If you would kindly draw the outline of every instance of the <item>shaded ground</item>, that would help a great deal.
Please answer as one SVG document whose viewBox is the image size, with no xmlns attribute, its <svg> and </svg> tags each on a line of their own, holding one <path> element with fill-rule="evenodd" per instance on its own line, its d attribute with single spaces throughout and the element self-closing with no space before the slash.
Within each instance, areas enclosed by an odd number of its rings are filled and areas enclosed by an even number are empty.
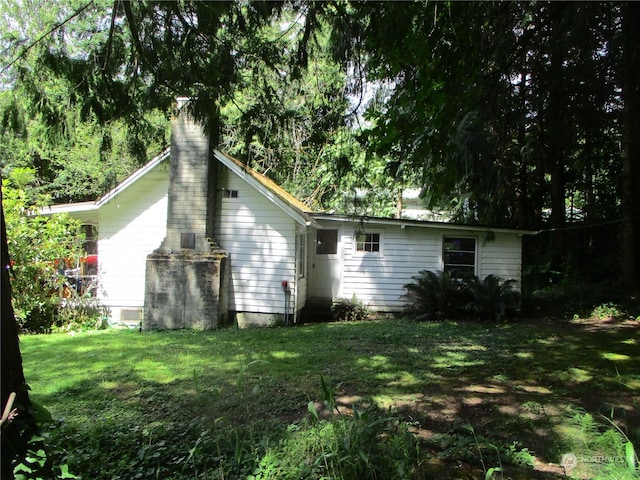
<svg viewBox="0 0 640 480">
<path fill-rule="evenodd" d="M 484 345 L 474 340 L 466 346 L 457 339 L 439 340 L 436 348 L 441 350 L 422 389 L 413 389 L 386 401 L 409 419 L 416 421 L 415 431 L 423 441 L 427 459 L 423 463 L 425 478 L 484 478 L 484 471 L 493 464 L 481 468 L 462 461 L 452 464 L 450 459 L 439 459 L 457 451 L 439 437 L 445 432 L 449 437 L 469 436 L 469 427 L 473 428 L 475 435 L 525 447 L 535 457 L 533 469 L 504 466 L 503 478 L 566 478 L 569 473 L 560 464 L 561 452 L 568 452 L 558 431 L 564 418 L 577 410 L 607 417 L 631 436 L 640 423 L 640 365 L 636 354 L 640 340 L 640 325 L 639 321 L 583 320 L 568 322 L 530 320 L 518 324 L 516 328 L 531 331 L 530 339 L 515 336 L 509 343 L 510 327 L 499 329 L 486 337 Z M 339 392 L 338 401 L 346 410 L 363 399 L 355 389 L 347 388 Z M 490 362 L 473 361 L 489 352 Z M 469 323 L 470 328 L 477 328 L 479 324 Z M 437 363 L 442 358 L 442 369 Z"/>
<path fill-rule="evenodd" d="M 460 322 L 424 323 L 388 320 L 376 322 L 312 325 L 293 328 L 240 331 L 143 333 L 121 332 L 74 336 L 26 337 L 22 340 L 26 375 L 37 400 L 48 406 L 56 418 L 65 418 L 70 431 L 79 431 L 77 448 L 87 459 L 87 469 L 99 462 L 108 466 L 112 454 L 132 472 L 139 466 L 137 444 L 145 441 L 151 451 L 159 443 L 182 437 L 182 446 L 162 447 L 179 464 L 195 443 L 188 430 L 214 429 L 221 424 L 244 428 L 250 424 L 255 436 L 269 430 L 269 425 L 287 425 L 308 416 L 307 402 L 314 399 L 318 407 L 322 406 L 321 376 L 333 390 L 341 410 L 347 415 L 354 405 L 369 405 L 400 412 L 421 439 L 421 478 L 484 478 L 484 470 L 500 465 L 491 454 L 491 445 L 497 445 L 512 464 L 534 462 L 534 468 L 507 466 L 503 478 L 567 478 L 558 461 L 570 446 L 563 430 L 567 416 L 579 409 L 608 417 L 629 433 L 640 424 L 640 321 L 525 321 L 501 325 Z M 123 443 L 118 451 L 114 446 L 113 437 Z M 204 461 L 212 456 L 204 451 Z"/>
</svg>

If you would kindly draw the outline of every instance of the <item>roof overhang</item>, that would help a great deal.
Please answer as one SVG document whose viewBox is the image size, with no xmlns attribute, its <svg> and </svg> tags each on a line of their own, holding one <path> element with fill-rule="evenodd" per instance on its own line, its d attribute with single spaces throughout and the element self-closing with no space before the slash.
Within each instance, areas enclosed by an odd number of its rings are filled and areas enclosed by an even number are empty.
<svg viewBox="0 0 640 480">
<path fill-rule="evenodd" d="M 286 191 L 270 179 L 247 166 L 238 160 L 215 149 L 214 154 L 215 158 L 250 185 L 258 190 L 261 194 L 291 217 L 295 221 L 301 225 L 306 226 L 313 223 L 313 219 L 307 206 Z"/>
<path fill-rule="evenodd" d="M 37 214 L 46 216 L 65 213 L 74 218 L 86 224 L 90 224 L 97 225 L 99 222 L 99 216 L 97 202 L 81 202 L 79 203 L 53 205 L 42 207 L 37 211 Z"/>
<path fill-rule="evenodd" d="M 406 219 L 399 219 L 361 216 L 361 217 L 320 213 L 312 213 L 308 215 L 317 221 L 326 221 L 344 223 L 355 223 L 385 226 L 394 226 L 402 229 L 409 228 L 435 228 L 456 231 L 480 231 L 484 232 L 489 231 L 496 233 L 503 233 L 519 235 L 537 235 L 537 231 L 504 228 L 485 225 L 472 225 L 446 222 L 426 221 Z"/>
</svg>

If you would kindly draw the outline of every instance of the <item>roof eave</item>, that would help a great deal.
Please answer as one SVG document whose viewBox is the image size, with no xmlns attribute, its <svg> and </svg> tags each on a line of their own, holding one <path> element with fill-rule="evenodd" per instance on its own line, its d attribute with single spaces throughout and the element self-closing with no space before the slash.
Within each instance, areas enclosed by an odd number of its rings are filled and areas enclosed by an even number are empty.
<svg viewBox="0 0 640 480">
<path fill-rule="evenodd" d="M 299 205 L 294 205 L 264 183 L 273 183 L 271 180 L 246 166 L 244 166 L 237 160 L 218 150 L 214 150 L 215 157 L 225 166 L 263 194 L 266 198 L 285 212 L 299 224 L 305 226 L 315 223 L 312 212 L 302 209 L 303 204 L 299 200 L 295 199 Z M 257 177 L 259 176 L 265 179 L 261 182 Z"/>
<path fill-rule="evenodd" d="M 386 218 L 365 216 L 361 217 L 354 217 L 322 213 L 311 213 L 310 216 L 316 220 L 326 220 L 346 223 L 353 222 L 359 222 L 382 225 L 397 226 L 401 228 L 413 227 L 422 228 L 438 228 L 461 231 L 463 230 L 490 231 L 498 233 L 505 233 L 523 235 L 537 235 L 537 231 L 514 229 L 484 225 L 475 225 L 461 224 L 446 222 L 428 221 L 404 219 L 390 219 Z"/>
</svg>

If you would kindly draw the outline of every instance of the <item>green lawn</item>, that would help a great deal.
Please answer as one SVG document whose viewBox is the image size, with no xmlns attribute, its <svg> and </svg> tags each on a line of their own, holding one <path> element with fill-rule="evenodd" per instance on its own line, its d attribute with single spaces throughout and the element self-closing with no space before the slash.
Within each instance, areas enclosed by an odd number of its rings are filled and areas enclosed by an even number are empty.
<svg viewBox="0 0 640 480">
<path fill-rule="evenodd" d="M 441 478 L 483 478 L 489 467 L 504 466 L 512 478 L 565 478 L 558 463 L 562 454 L 582 447 L 584 456 L 596 447 L 578 443 L 582 434 L 577 429 L 588 411 L 595 420 L 602 414 L 612 419 L 633 439 L 633 427 L 640 424 L 640 356 L 640 324 L 520 323 L 500 325 L 461 322 L 424 323 L 389 320 L 372 322 L 322 324 L 287 328 L 214 331 L 139 332 L 115 330 L 71 335 L 24 336 L 21 341 L 25 372 L 34 399 L 48 408 L 62 427 L 53 431 L 54 440 L 64 443 L 71 471 L 88 478 L 251 478 L 281 478 L 265 474 L 264 462 L 275 446 L 286 453 L 285 441 L 313 426 L 308 408 L 310 400 L 321 410 L 322 400 L 333 396 L 340 415 L 351 420 L 363 410 L 406 425 L 417 445 L 410 456 L 413 472 L 397 473 L 398 477 L 429 478 L 436 470 Z M 503 453 L 490 457 L 494 444 Z M 333 419 L 324 411 L 324 422 Z"/>
</svg>

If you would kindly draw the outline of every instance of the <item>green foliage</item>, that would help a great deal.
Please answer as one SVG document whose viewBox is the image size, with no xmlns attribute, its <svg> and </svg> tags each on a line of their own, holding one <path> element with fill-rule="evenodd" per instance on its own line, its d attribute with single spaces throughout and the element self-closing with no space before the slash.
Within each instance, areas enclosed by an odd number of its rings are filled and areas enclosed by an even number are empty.
<svg viewBox="0 0 640 480">
<path fill-rule="evenodd" d="M 386 478 L 405 479 L 412 478 L 412 472 L 416 464 L 415 455 L 416 451 L 415 440 L 409 431 L 408 425 L 399 417 L 394 415 L 383 416 L 375 410 L 359 410 L 354 408 L 353 415 L 339 415 L 327 420 L 323 419 L 291 425 L 287 432 L 287 436 L 276 446 L 270 449 L 249 478 L 257 480 L 276 479 L 320 479 L 324 478 L 341 479 L 361 478 L 366 479 Z"/>
<path fill-rule="evenodd" d="M 563 430 L 565 442 L 565 452 L 575 455 L 576 463 L 565 468 L 570 475 L 604 480 L 625 479 L 640 479 L 640 471 L 637 454 L 633 442 L 613 421 L 606 417 L 601 421 L 589 413 L 578 409 L 570 409 L 568 413 L 564 418 L 560 428 Z M 640 438 L 635 438 L 636 445 Z"/>
<path fill-rule="evenodd" d="M 61 445 L 57 441 L 58 439 L 49 430 L 39 435 L 34 435 L 28 442 L 28 448 L 25 458 L 14 469 L 15 480 L 38 480 L 49 479 L 53 480 L 70 479 L 77 479 L 79 477 L 70 472 L 67 460 L 67 453 Z M 42 428 L 48 428 L 44 425 Z"/>
<path fill-rule="evenodd" d="M 483 320 L 491 320 L 500 321 L 515 314 L 519 306 L 519 301 L 520 295 L 514 288 L 516 282 L 512 280 L 503 281 L 498 277 L 494 275 L 489 275 L 481 281 L 476 277 L 469 278 L 464 280 L 465 285 L 473 297 L 472 301 L 465 306 L 466 310 L 472 312 L 479 318 Z"/>
<path fill-rule="evenodd" d="M 429 439 L 429 444 L 435 447 L 439 450 L 438 456 L 442 458 L 449 458 L 482 465 L 484 471 L 491 479 L 490 472 L 501 472 L 504 465 L 512 465 L 528 467 L 534 467 L 535 456 L 525 447 L 520 446 L 519 441 L 512 441 L 506 442 L 498 438 L 491 438 L 491 431 L 487 435 L 479 434 L 472 425 L 456 420 L 446 433 L 438 434 Z"/>
<path fill-rule="evenodd" d="M 64 287 L 65 278 L 62 273 L 83 255 L 82 246 L 84 235 L 79 221 L 72 219 L 65 215 L 41 216 L 36 214 L 38 208 L 42 206 L 42 196 L 34 185 L 35 175 L 33 169 L 13 168 L 3 183 L 3 205 L 6 219 L 9 252 L 11 260 L 13 304 L 17 320 L 23 331 L 42 333 L 52 331 L 75 331 L 106 327 L 104 321 L 105 311 L 92 296 L 84 296 L 62 299 L 60 294 Z"/>
<path fill-rule="evenodd" d="M 12 264 L 12 285 L 14 310 L 20 326 L 25 330 L 37 332 L 48 331 L 54 322 L 60 300 L 58 292 L 62 285 L 63 277 L 59 275 L 58 270 L 65 260 L 80 257 L 82 235 L 79 222 L 63 215 L 50 217 L 28 214 L 39 206 L 37 195 L 31 193 L 30 186 L 33 179 L 33 171 L 26 169 L 14 169 L 8 179 L 3 180 L 3 204 L 7 228 L 8 246 Z"/>
<path fill-rule="evenodd" d="M 591 313 L 591 318 L 602 320 L 620 320 L 626 318 L 627 316 L 623 310 L 616 303 L 610 302 L 606 302 L 596 306 Z"/>
<path fill-rule="evenodd" d="M 15 109 L 23 120 L 20 130 L 9 125 L 0 131 L 0 147 L 2 169 L 5 174 L 16 168 L 34 168 L 35 178 L 31 189 L 41 195 L 43 202 L 52 203 L 91 201 L 104 194 L 125 178 L 143 162 L 156 155 L 167 143 L 168 120 L 156 111 L 149 112 L 134 128 L 143 131 L 146 144 L 142 152 L 132 152 L 129 137 L 132 127 L 119 120 L 115 120 L 107 125 L 98 125 L 94 118 L 83 119 L 77 107 L 69 104 L 64 89 L 58 85 L 50 85 L 52 79 L 44 78 L 41 85 L 54 91 L 45 94 L 58 100 L 65 125 L 64 132 L 51 132 L 41 115 L 30 111 L 29 100 L 21 89 L 8 92 L 0 92 L 0 116 L 3 109 Z"/>
<path fill-rule="evenodd" d="M 57 314 L 50 330 L 57 333 L 68 332 L 80 332 L 90 330 L 100 330 L 105 329 L 109 326 L 108 319 L 108 312 L 106 307 L 100 305 L 98 301 L 92 297 L 83 297 L 62 302 L 58 309 Z"/>
<path fill-rule="evenodd" d="M 325 379 L 321 376 L 322 396 L 329 416 L 323 418 L 313 402 L 309 402 L 308 408 L 311 418 L 300 423 L 290 425 L 285 436 L 276 446 L 268 450 L 250 479 L 317 479 L 328 478 L 339 479 L 412 478 L 412 472 L 416 465 L 416 440 L 409 430 L 409 426 L 401 417 L 390 412 L 386 415 L 372 407 L 363 409 L 354 405 L 352 414 L 343 414 L 336 405 L 335 391 L 325 383 Z"/>
<path fill-rule="evenodd" d="M 568 280 L 553 284 L 522 295 L 522 310 L 531 313 L 542 316 L 563 316 L 575 320 L 580 319 L 621 320 L 627 318 L 637 318 L 640 314 L 640 300 L 637 295 L 627 292 L 622 284 L 617 283 L 601 282 L 576 282 Z"/>
<path fill-rule="evenodd" d="M 605 211 L 617 208 L 612 196 L 594 193 L 620 174 L 620 163 L 611 150 L 601 150 L 595 145 L 615 144 L 616 113 L 620 108 L 613 78 L 600 75 L 616 65 L 619 53 L 605 46 L 620 39 L 619 7 L 600 4 L 562 6 L 524 3 L 483 5 L 471 3 L 453 3 L 445 6 L 426 3 L 399 4 L 391 3 L 383 5 L 355 4 L 347 16 L 335 21 L 333 36 L 346 56 L 363 62 L 367 80 L 378 82 L 378 94 L 367 110 L 368 125 L 365 131 L 369 149 L 381 155 L 392 155 L 405 171 L 419 172 L 428 205 L 451 209 L 467 221 L 522 226 L 540 224 L 542 208 L 552 207 L 559 218 L 564 218 L 565 201 L 570 195 L 591 217 L 606 218 Z M 563 188 L 554 192 L 551 181 Z M 402 39 L 393 34 L 402 30 Z M 556 159 L 563 152 L 561 165 Z M 550 108 L 557 115 L 547 115 Z"/>
<path fill-rule="evenodd" d="M 499 321 L 515 313 L 519 306 L 519 293 L 514 290 L 515 281 L 511 280 L 505 281 L 494 275 L 490 275 L 481 281 L 475 276 L 456 279 L 446 272 L 422 270 L 417 276 L 412 277 L 413 283 L 406 284 L 408 305 L 406 312 L 416 320 L 439 320 L 449 317 L 460 316 L 463 312 L 471 313 L 473 317 L 482 320 L 494 320 Z"/>
<path fill-rule="evenodd" d="M 459 314 L 468 299 L 468 293 L 463 282 L 453 278 L 446 272 L 421 270 L 418 275 L 412 277 L 413 282 L 404 286 L 407 290 L 406 296 L 408 303 L 407 313 L 417 320 L 441 320 L 448 316 Z"/>
<path fill-rule="evenodd" d="M 357 298 L 355 294 L 350 298 L 339 298 L 335 300 L 331 306 L 331 312 L 335 320 L 340 321 L 362 321 L 367 319 L 369 312 L 361 299 Z"/>
<path fill-rule="evenodd" d="M 69 468 L 65 446 L 62 442 L 58 443 L 58 439 L 56 435 L 57 428 L 49 411 L 44 407 L 36 402 L 31 401 L 30 410 L 31 418 L 23 418 L 19 415 L 9 419 L 7 423 L 13 423 L 15 427 L 22 431 L 25 443 L 23 451 L 10 462 L 16 480 L 72 479 L 79 478 L 71 473 Z M 2 429 L 8 424 L 3 424 Z"/>
</svg>

